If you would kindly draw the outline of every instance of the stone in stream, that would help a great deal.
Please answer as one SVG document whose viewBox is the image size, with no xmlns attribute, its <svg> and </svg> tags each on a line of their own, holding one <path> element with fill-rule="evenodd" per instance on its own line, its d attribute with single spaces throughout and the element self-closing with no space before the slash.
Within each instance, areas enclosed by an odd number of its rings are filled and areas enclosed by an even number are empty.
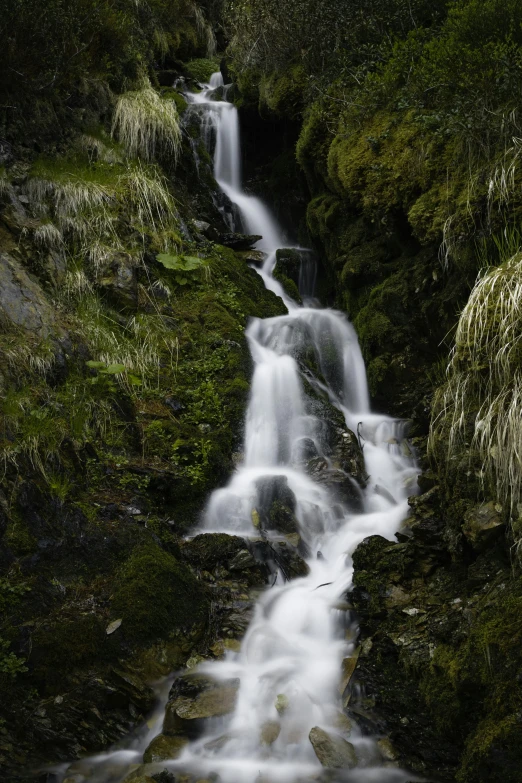
<svg viewBox="0 0 522 783">
<path fill-rule="evenodd" d="M 163 763 L 149 763 L 147 764 L 142 764 L 125 777 L 123 783 L 156 783 L 153 777 L 162 773 L 165 768 Z"/>
<path fill-rule="evenodd" d="M 240 251 L 237 253 L 242 260 L 249 264 L 252 264 L 258 268 L 262 267 L 267 257 L 266 253 L 262 251 L 256 249 L 248 251 Z"/>
<path fill-rule="evenodd" d="M 279 736 L 281 729 L 280 724 L 276 721 L 266 721 L 261 728 L 261 742 L 265 745 L 272 745 L 276 741 Z"/>
<path fill-rule="evenodd" d="M 250 251 L 258 241 L 263 238 L 259 235 L 247 235 L 239 233 L 230 232 L 219 235 L 219 243 L 236 251 Z"/>
<path fill-rule="evenodd" d="M 357 666 L 358 659 L 360 654 L 360 647 L 349 657 L 343 659 L 341 667 L 342 671 L 341 680 L 339 686 L 339 692 L 342 697 L 349 685 Z"/>
<path fill-rule="evenodd" d="M 337 768 L 344 768 L 353 769 L 357 764 L 357 758 L 354 747 L 350 742 L 337 735 L 329 733 L 319 727 L 315 727 L 310 730 L 309 738 L 318 759 L 324 767 Z"/>
<path fill-rule="evenodd" d="M 144 763 L 153 763 L 178 758 L 182 750 L 188 743 L 188 738 L 176 736 L 172 737 L 161 734 L 152 740 L 145 752 L 143 758 Z"/>
<path fill-rule="evenodd" d="M 256 487 L 258 495 L 257 509 L 260 521 L 259 527 L 263 530 L 274 530 L 284 534 L 299 533 L 298 523 L 295 515 L 296 499 L 294 494 L 288 485 L 288 480 L 286 476 L 267 476 L 256 481 Z"/>
<path fill-rule="evenodd" d="M 239 680 L 232 680 L 225 683 L 217 683 L 197 674 L 188 674 L 176 680 L 171 691 L 171 699 L 167 705 L 163 730 L 165 735 L 169 736 L 184 735 L 191 737 L 197 736 L 202 732 L 204 723 L 208 718 L 220 717 L 232 712 L 235 705 L 239 684 Z"/>
</svg>

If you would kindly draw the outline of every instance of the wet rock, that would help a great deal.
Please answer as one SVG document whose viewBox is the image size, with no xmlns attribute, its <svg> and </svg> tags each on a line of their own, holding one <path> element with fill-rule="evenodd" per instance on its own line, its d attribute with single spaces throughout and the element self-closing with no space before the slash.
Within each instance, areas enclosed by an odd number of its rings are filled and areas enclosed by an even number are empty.
<svg viewBox="0 0 522 783">
<path fill-rule="evenodd" d="M 334 431 L 331 436 L 332 445 L 331 456 L 333 466 L 343 471 L 357 481 L 361 486 L 365 486 L 366 482 L 366 476 L 364 462 L 364 456 L 358 441 L 357 435 L 346 427 L 335 427 Z"/>
<path fill-rule="evenodd" d="M 353 722 L 345 713 L 341 712 L 336 712 L 333 719 L 332 724 L 336 729 L 346 736 L 350 736 L 353 728 Z"/>
<path fill-rule="evenodd" d="M 466 538 L 475 550 L 479 551 L 491 545 L 497 537 L 503 533 L 505 529 L 504 521 L 501 515 L 502 508 L 493 502 L 479 504 L 466 513 L 462 530 Z"/>
<path fill-rule="evenodd" d="M 262 267 L 268 255 L 262 251 L 253 249 L 248 251 L 239 251 L 238 254 L 245 263 L 254 265 L 258 268 Z"/>
<path fill-rule="evenodd" d="M 352 656 L 343 659 L 341 667 L 342 674 L 341 675 L 341 680 L 339 686 L 339 691 L 342 697 L 348 687 L 356 669 L 358 660 L 360 653 L 360 647 L 353 654 Z"/>
<path fill-rule="evenodd" d="M 178 758 L 188 741 L 185 737 L 173 736 L 170 737 L 163 734 L 160 734 L 151 741 L 144 754 L 143 759 L 145 764 L 159 762 L 166 760 Z"/>
<path fill-rule="evenodd" d="M 6 139 L 2 138 L 0 140 L 0 164 L 5 164 L 11 162 L 13 156 L 12 151 L 12 146 Z"/>
<path fill-rule="evenodd" d="M 210 227 L 210 223 L 200 220 L 192 220 L 193 224 L 197 230 L 201 233 L 205 233 Z"/>
<path fill-rule="evenodd" d="M 290 543 L 281 541 L 274 542 L 272 546 L 276 554 L 276 562 L 282 571 L 286 580 L 307 576 L 309 572 L 309 568 L 302 556 Z"/>
<path fill-rule="evenodd" d="M 120 310 L 135 310 L 138 304 L 138 289 L 136 269 L 133 264 L 132 259 L 124 254 L 118 254 L 112 261 L 108 269 L 100 282 L 100 286 L 112 304 Z"/>
<path fill-rule="evenodd" d="M 256 567 L 256 562 L 250 551 L 246 549 L 241 549 L 228 563 L 228 570 L 233 571 L 241 571 L 250 569 Z"/>
<path fill-rule="evenodd" d="M 346 503 L 355 510 L 362 510 L 362 496 L 361 489 L 357 481 L 343 470 L 331 466 L 325 458 L 321 457 L 317 457 L 307 461 L 306 470 L 308 474 L 315 482 L 324 486 L 331 490 L 338 498 L 341 502 Z"/>
<path fill-rule="evenodd" d="M 239 680 L 233 680 L 223 684 L 210 680 L 200 675 L 194 674 L 179 678 L 175 682 L 171 691 L 171 699 L 167 706 L 163 730 L 167 736 L 185 735 L 191 737 L 198 736 L 203 728 L 203 722 L 208 719 L 225 715 L 233 711 L 236 702 Z"/>
<path fill-rule="evenodd" d="M 207 239 L 211 241 L 219 241 L 219 236 L 218 231 L 209 223 L 205 221 L 199 220 L 194 220 L 193 224 L 197 231 L 201 234 Z"/>
<path fill-rule="evenodd" d="M 276 530 L 281 533 L 290 534 L 299 532 L 297 520 L 295 516 L 296 500 L 294 493 L 289 489 L 287 476 L 271 476 L 260 479 L 255 483 L 258 495 L 257 511 L 259 515 L 261 530 Z"/>
<path fill-rule="evenodd" d="M 225 233 L 219 235 L 219 243 L 236 251 L 250 251 L 258 241 L 263 238 L 259 235 L 247 235 L 239 233 Z"/>
<path fill-rule="evenodd" d="M 351 743 L 339 736 L 329 733 L 318 727 L 315 727 L 310 731 L 309 738 L 318 759 L 324 767 L 353 769 L 357 764 L 357 758 L 354 747 Z"/>
<path fill-rule="evenodd" d="M 307 575 L 309 571 L 308 566 L 299 553 L 295 548 L 285 541 L 271 541 L 259 540 L 251 542 L 251 550 L 256 560 L 265 564 L 270 574 L 274 574 L 280 570 L 286 580 Z"/>
<path fill-rule="evenodd" d="M 383 737 L 377 741 L 377 744 L 382 756 L 386 761 L 390 761 L 392 762 L 398 760 L 398 755 L 391 741 L 388 737 Z"/>
<path fill-rule="evenodd" d="M 267 721 L 262 725 L 261 730 L 261 742 L 266 745 L 272 745 L 276 741 L 279 736 L 281 729 L 280 724 L 276 721 Z"/>
<path fill-rule="evenodd" d="M 209 742 L 204 745 L 204 748 L 212 752 L 218 751 L 222 749 L 229 742 L 231 738 L 231 734 L 225 734 Z"/>
<path fill-rule="evenodd" d="M 147 763 L 140 766 L 129 774 L 124 780 L 123 783 L 156 783 L 155 776 L 162 773 L 166 767 L 161 763 Z"/>
<path fill-rule="evenodd" d="M 0 251 L 0 325 L 18 327 L 34 334 L 43 339 L 55 334 L 64 332 L 58 326 L 54 312 L 43 291 L 39 284 L 31 278 L 19 262 L 11 255 Z"/>
<path fill-rule="evenodd" d="M 215 574 L 220 573 L 220 568 L 227 571 L 239 572 L 249 585 L 264 585 L 269 577 L 269 570 L 264 564 L 263 557 L 256 557 L 256 551 L 250 544 L 240 537 L 223 534 L 201 534 L 182 544 L 183 556 L 191 565 L 200 570 Z"/>
<path fill-rule="evenodd" d="M 299 277 L 301 266 L 301 254 L 299 250 L 290 248 L 278 249 L 276 255 L 276 266 L 274 271 L 279 273 L 292 281 L 297 285 L 299 284 Z"/>
</svg>

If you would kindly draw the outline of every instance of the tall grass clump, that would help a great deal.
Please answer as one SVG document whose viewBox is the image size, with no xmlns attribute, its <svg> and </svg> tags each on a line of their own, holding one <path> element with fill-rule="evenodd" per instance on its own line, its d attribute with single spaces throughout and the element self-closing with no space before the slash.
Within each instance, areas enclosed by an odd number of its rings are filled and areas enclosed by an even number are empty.
<svg viewBox="0 0 522 783">
<path fill-rule="evenodd" d="M 141 90 L 125 92 L 118 97 L 112 123 L 112 134 L 117 135 L 130 158 L 142 157 L 146 162 L 153 160 L 157 152 L 161 149 L 172 155 L 177 161 L 181 145 L 181 132 L 178 114 L 174 101 L 167 99 L 162 99 L 147 80 Z"/>
<path fill-rule="evenodd" d="M 436 457 L 441 443 L 446 447 L 451 467 L 463 452 L 478 471 L 483 487 L 492 492 L 509 512 L 516 539 L 522 538 L 522 252 L 518 251 L 497 267 L 487 268 L 480 273 L 468 301 L 461 314 L 455 337 L 455 343 L 447 370 L 447 379 L 437 394 L 430 436 L 430 449 Z"/>
<path fill-rule="evenodd" d="M 81 157 L 54 161 L 39 161 L 32 169 L 29 181 L 29 193 L 35 214 L 41 219 L 34 231 L 34 238 L 40 246 L 63 251 L 70 260 L 85 259 L 96 277 L 116 254 L 125 251 L 139 256 L 143 251 L 143 235 L 171 233 L 177 229 L 179 218 L 165 178 L 155 165 L 136 160 L 127 164 L 85 161 Z M 122 238 L 125 234 L 130 242 L 126 243 L 125 248 Z"/>
<path fill-rule="evenodd" d="M 131 372 L 140 378 L 142 389 L 154 388 L 157 384 L 162 367 L 173 368 L 178 348 L 178 340 L 172 327 L 160 314 L 137 314 L 131 317 L 124 326 L 114 321 L 102 302 L 94 295 L 84 297 L 79 308 L 78 315 L 88 343 L 94 357 L 107 365 L 122 365 L 127 373 Z M 126 388 L 127 377 L 124 372 L 115 379 Z"/>
</svg>

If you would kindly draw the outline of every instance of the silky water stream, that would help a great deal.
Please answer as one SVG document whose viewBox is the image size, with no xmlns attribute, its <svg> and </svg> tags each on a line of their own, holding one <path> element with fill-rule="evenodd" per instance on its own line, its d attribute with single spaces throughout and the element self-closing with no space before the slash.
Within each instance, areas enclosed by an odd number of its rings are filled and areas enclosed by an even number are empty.
<svg viewBox="0 0 522 783">
<path fill-rule="evenodd" d="M 240 681 L 234 711 L 228 716 L 212 719 L 205 735 L 187 746 L 178 760 L 162 762 L 164 768 L 194 773 L 196 779 L 215 774 L 222 783 L 293 783 L 316 780 L 345 780 L 387 783 L 412 779 L 398 769 L 387 767 L 376 743 L 345 717 L 339 689 L 342 661 L 354 654 L 357 630 L 353 619 L 340 603 L 352 583 L 352 552 L 365 537 L 378 534 L 392 540 L 407 512 L 407 500 L 418 472 L 405 443 L 404 423 L 371 412 L 364 364 L 354 329 L 341 313 L 317 307 L 308 290 L 302 291 L 305 306 L 297 306 L 272 276 L 277 250 L 288 244 L 265 204 L 242 191 L 239 122 L 236 107 L 227 101 L 222 76 L 218 72 L 200 93 L 188 94 L 189 112 L 199 114 L 203 138 L 214 156 L 214 176 L 225 197 L 221 208 L 232 230 L 263 236 L 257 247 L 266 254 L 262 268 L 257 270 L 270 290 L 283 298 L 288 314 L 250 322 L 246 333 L 255 366 L 244 434 L 244 457 L 227 486 L 212 493 L 198 533 L 223 532 L 254 539 L 261 535 L 255 524 L 261 486 L 283 481 L 293 494 L 302 551 L 307 551 L 308 576 L 286 582 L 280 572 L 259 599 L 239 652 L 228 651 L 224 659 L 199 665 L 199 672 L 218 681 Z M 311 453 L 331 465 L 325 432 L 328 425 L 317 415 L 307 388 L 343 413 L 347 428 L 360 435 L 368 480 L 365 488 L 353 488 L 358 503 L 345 501 L 323 482 L 314 481 L 305 470 Z M 160 730 L 168 687 L 164 685 L 158 715 L 128 748 L 91 758 L 89 781 L 121 780 L 130 763 L 139 763 L 143 749 Z M 325 773 L 308 738 L 315 726 L 332 736 L 350 740 L 357 758 L 355 769 Z M 318 372 L 302 374 L 301 356 L 313 355 Z M 272 744 L 261 741 L 267 726 L 277 727 Z M 281 540 L 277 531 L 263 534 Z M 308 271 L 302 282 L 312 279 Z"/>
</svg>

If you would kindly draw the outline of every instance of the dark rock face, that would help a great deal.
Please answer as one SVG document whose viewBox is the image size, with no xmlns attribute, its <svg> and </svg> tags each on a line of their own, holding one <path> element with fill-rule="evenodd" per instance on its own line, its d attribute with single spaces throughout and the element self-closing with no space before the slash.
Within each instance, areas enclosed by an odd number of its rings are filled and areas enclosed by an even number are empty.
<svg viewBox="0 0 522 783">
<path fill-rule="evenodd" d="M 301 264 L 301 256 L 299 250 L 284 248 L 286 249 L 279 249 L 276 254 L 276 267 L 275 271 L 280 274 L 293 281 L 297 286 L 299 283 L 299 279 Z"/>
<path fill-rule="evenodd" d="M 237 233 L 227 233 L 219 235 L 219 242 L 223 245 L 231 248 L 237 251 L 250 251 L 253 247 L 262 237 L 258 235 L 249 235 Z"/>
<path fill-rule="evenodd" d="M 522 605 L 522 590 L 519 579 L 510 572 L 508 553 L 502 543 L 476 553 L 461 535 L 462 546 L 457 554 L 454 550 L 454 534 L 447 535 L 456 522 L 451 504 L 445 503 L 439 486 L 410 501 L 411 513 L 396 544 L 376 536 L 364 540 L 354 554 L 355 585 L 350 597 L 361 621 L 361 644 L 355 679 L 364 684 L 365 697 L 349 701 L 355 715 L 367 722 L 368 730 L 388 732 L 402 764 L 418 772 L 451 782 L 458 769 L 458 781 L 517 781 L 515 768 L 519 761 L 519 745 L 512 740 L 519 724 L 520 696 L 508 685 L 522 664 L 522 658 L 513 634 L 513 617 Z M 493 509 L 480 507 L 464 518 L 459 511 L 457 517 L 466 532 L 472 519 L 493 520 Z"/>
<path fill-rule="evenodd" d="M 285 475 L 260 479 L 257 483 L 258 500 L 257 511 L 259 515 L 259 527 L 263 530 L 276 530 L 284 534 L 299 533 L 298 525 L 295 515 L 296 498 L 289 487 Z"/>
<path fill-rule="evenodd" d="M 0 251 L 0 321 L 4 326 L 19 327 L 40 338 L 46 338 L 55 334 L 58 328 L 55 314 L 40 285 L 30 277 L 22 265 L 11 255 Z"/>
</svg>

